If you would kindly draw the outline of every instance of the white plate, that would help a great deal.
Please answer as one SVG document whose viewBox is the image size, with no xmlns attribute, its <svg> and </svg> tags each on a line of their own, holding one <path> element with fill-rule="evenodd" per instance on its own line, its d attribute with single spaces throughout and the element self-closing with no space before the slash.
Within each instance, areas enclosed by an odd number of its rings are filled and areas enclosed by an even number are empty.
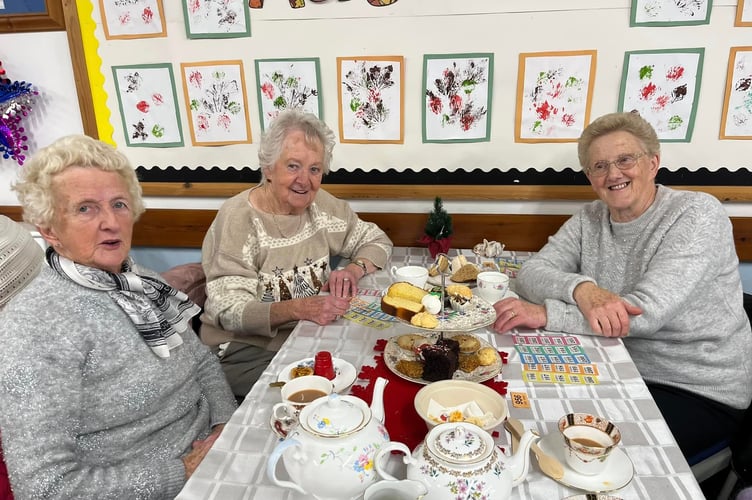
<svg viewBox="0 0 752 500">
<path fill-rule="evenodd" d="M 334 388 L 334 392 L 341 392 L 350 387 L 355 381 L 357 376 L 357 372 L 354 366 L 350 363 L 340 358 L 332 357 L 335 371 L 335 377 L 333 380 Z M 288 382 L 291 378 L 291 370 L 296 367 L 301 366 L 307 366 L 313 368 L 314 364 L 314 358 L 305 358 L 288 365 L 281 370 L 277 380 L 281 382 Z"/>
<path fill-rule="evenodd" d="M 487 302 L 476 295 L 470 299 L 469 305 L 465 311 L 461 312 L 456 311 L 449 306 L 445 307 L 445 312 L 443 318 L 438 314 L 436 315 L 439 320 L 439 325 L 435 328 L 426 328 L 414 325 L 408 321 L 395 317 L 396 320 L 408 325 L 413 328 L 433 333 L 446 332 L 468 332 L 482 328 L 492 324 L 496 319 L 496 312 L 492 305 Z M 383 289 L 382 294 L 388 291 Z"/>
<path fill-rule="evenodd" d="M 412 378 L 401 372 L 396 367 L 397 363 L 402 359 L 411 360 L 416 360 L 416 355 L 410 351 L 401 348 L 397 343 L 397 338 L 402 335 L 396 335 L 388 340 L 384 350 L 384 359 L 387 366 L 393 373 L 406 380 L 421 384 L 429 384 L 432 382 L 419 378 Z M 490 365 L 478 367 L 470 373 L 457 369 L 453 375 L 453 380 L 463 380 L 475 382 L 483 382 L 493 378 L 501 372 L 502 366 L 502 360 L 497 350 L 483 339 L 477 338 L 480 342 L 480 348 L 487 347 L 492 347 L 496 355 L 496 360 Z M 438 335 L 426 335 L 428 341 L 432 343 Z M 452 338 L 451 334 L 445 338 Z"/>
<path fill-rule="evenodd" d="M 568 467 L 566 463 L 564 443 L 563 439 L 559 434 L 553 433 L 542 437 L 538 444 L 542 450 L 558 459 L 562 463 L 564 470 L 564 476 L 558 482 L 567 486 L 594 493 L 601 493 L 620 489 L 630 483 L 634 474 L 634 468 L 630 459 L 620 447 L 613 448 L 605 469 L 601 474 L 590 476 L 581 474 Z"/>
</svg>

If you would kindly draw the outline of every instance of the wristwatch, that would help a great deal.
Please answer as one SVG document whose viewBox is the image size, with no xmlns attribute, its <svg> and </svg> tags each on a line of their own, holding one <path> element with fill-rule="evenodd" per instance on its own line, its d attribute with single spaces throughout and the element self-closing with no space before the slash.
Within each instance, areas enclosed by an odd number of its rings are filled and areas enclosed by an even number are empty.
<svg viewBox="0 0 752 500">
<path fill-rule="evenodd" d="M 360 259 L 355 260 L 350 263 L 352 263 L 358 266 L 362 269 L 364 274 L 362 275 L 364 276 L 368 274 L 368 270 L 366 265 L 364 261 Z"/>
</svg>

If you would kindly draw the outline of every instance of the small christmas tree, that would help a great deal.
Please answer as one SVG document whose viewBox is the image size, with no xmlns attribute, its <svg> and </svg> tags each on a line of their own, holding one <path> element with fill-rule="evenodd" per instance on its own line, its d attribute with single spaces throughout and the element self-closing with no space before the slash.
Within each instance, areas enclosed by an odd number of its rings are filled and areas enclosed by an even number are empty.
<svg viewBox="0 0 752 500">
<path fill-rule="evenodd" d="M 441 198 L 437 196 L 434 201 L 433 209 L 430 213 L 424 231 L 424 235 L 420 241 L 428 245 L 432 258 L 435 258 L 438 253 L 446 253 L 449 249 L 451 242 L 451 236 L 453 232 L 451 216 L 446 211 L 443 207 Z"/>
</svg>

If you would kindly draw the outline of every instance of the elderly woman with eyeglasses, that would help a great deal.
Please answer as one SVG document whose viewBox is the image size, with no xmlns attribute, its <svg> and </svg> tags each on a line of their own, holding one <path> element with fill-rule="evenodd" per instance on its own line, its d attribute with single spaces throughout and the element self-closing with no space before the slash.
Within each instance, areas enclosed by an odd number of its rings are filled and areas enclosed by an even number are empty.
<svg viewBox="0 0 752 500">
<path fill-rule="evenodd" d="M 660 165 L 660 146 L 655 130 L 646 120 L 633 113 L 613 113 L 598 118 L 585 129 L 579 140 L 577 156 L 599 200 L 588 204 L 565 223 L 540 252 L 523 264 L 517 279 L 517 290 L 524 299 L 505 299 L 496 303 L 497 319 L 493 327 L 498 333 L 522 326 L 569 333 L 621 337 L 687 458 L 734 434 L 752 397 L 752 331 L 743 307 L 743 292 L 731 223 L 719 200 L 705 193 L 673 190 L 654 182 Z"/>
<path fill-rule="evenodd" d="M 35 225 L 50 246 L 46 253 L 47 265 L 0 313 L 0 431 L 13 491 L 17 498 L 96 499 L 173 499 L 209 450 L 235 409 L 235 402 L 217 360 L 190 327 L 190 319 L 200 311 L 187 296 L 164 283 L 155 273 L 134 264 L 129 256 L 134 223 L 145 209 L 135 172 L 126 157 L 109 145 L 85 136 L 71 136 L 62 138 L 33 155 L 14 187 L 23 207 L 25 220 Z"/>
</svg>

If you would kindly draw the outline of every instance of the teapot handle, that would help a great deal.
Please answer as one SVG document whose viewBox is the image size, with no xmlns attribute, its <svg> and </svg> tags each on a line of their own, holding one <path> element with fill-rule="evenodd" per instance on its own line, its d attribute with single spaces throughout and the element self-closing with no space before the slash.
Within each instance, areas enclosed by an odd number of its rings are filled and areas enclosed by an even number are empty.
<svg viewBox="0 0 752 500">
<path fill-rule="evenodd" d="M 385 392 L 385 388 L 388 382 L 388 379 L 378 376 L 374 383 L 374 387 L 372 397 L 372 402 L 370 407 L 372 414 L 372 416 L 383 424 L 385 423 L 385 415 L 383 399 Z"/>
<path fill-rule="evenodd" d="M 390 441 L 382 446 L 378 453 L 376 455 L 374 462 L 374 467 L 378 475 L 387 480 L 398 481 L 395 477 L 383 470 L 382 466 L 388 459 L 388 455 L 393 451 L 399 451 L 404 453 L 403 461 L 406 465 L 415 461 L 412 458 L 410 449 L 403 443 L 394 441 Z"/>
<path fill-rule="evenodd" d="M 282 481 L 277 478 L 276 473 L 277 464 L 284 451 L 293 446 L 300 446 L 300 442 L 295 439 L 287 439 L 287 440 L 280 442 L 273 451 L 267 463 L 267 476 L 271 482 L 278 486 L 293 489 L 305 495 L 309 494 L 293 481 Z"/>
</svg>

